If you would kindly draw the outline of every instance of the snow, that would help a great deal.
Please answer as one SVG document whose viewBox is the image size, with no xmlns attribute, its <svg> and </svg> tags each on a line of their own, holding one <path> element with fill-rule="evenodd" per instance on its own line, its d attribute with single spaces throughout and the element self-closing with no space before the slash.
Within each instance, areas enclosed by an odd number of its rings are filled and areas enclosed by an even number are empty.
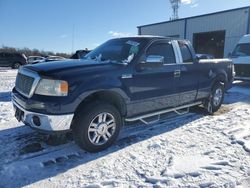
<svg viewBox="0 0 250 188">
<path fill-rule="evenodd" d="M 191 109 L 190 113 L 180 116 L 171 114 L 165 116 L 157 123 L 150 125 L 144 125 L 137 123 L 124 127 L 117 142 L 111 147 L 104 151 L 97 153 L 88 153 L 78 148 L 72 140 L 71 135 L 59 136 L 50 136 L 39 133 L 16 121 L 13 115 L 10 93 L 15 81 L 16 71 L 9 69 L 0 69 L 0 183 L 0 187 L 87 187 L 95 188 L 104 187 L 229 187 L 250 187 L 250 83 L 236 82 L 231 90 L 226 94 L 224 103 L 220 110 L 212 116 L 205 115 L 203 108 L 198 107 Z"/>
</svg>

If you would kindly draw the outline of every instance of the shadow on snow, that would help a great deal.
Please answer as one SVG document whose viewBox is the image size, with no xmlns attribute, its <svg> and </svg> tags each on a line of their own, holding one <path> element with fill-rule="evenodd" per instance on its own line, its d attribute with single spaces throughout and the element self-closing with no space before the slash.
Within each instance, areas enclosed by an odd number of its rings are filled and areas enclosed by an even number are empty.
<svg viewBox="0 0 250 188">
<path fill-rule="evenodd" d="M 70 135 L 65 137 L 67 141 L 58 142 L 58 146 L 50 146 L 54 141 L 49 137 L 45 135 L 39 134 L 31 130 L 27 130 L 26 126 L 0 131 L 0 146 L 6 144 L 1 148 L 7 148 L 6 151 L 0 151 L 0 158 L 8 156 L 12 157 L 15 156 L 9 163 L 0 163 L 0 172 L 1 180 L 0 185 L 12 187 L 13 186 L 25 186 L 57 175 L 67 171 L 75 167 L 82 165 L 113 153 L 117 152 L 130 146 L 151 138 L 152 137 L 166 133 L 184 126 L 201 118 L 206 114 L 203 108 L 199 107 L 193 107 L 189 113 L 182 116 L 178 116 L 172 113 L 163 116 L 159 122 L 151 125 L 142 125 L 141 123 L 137 122 L 131 125 L 124 126 L 120 133 L 119 138 L 114 145 L 104 151 L 96 153 L 88 153 L 78 148 L 73 142 Z M 41 163 L 41 156 L 45 156 L 51 151 L 53 157 L 53 152 L 58 151 L 58 147 L 61 147 L 61 155 L 51 163 L 46 163 L 46 165 L 37 167 L 33 172 L 32 169 L 24 171 L 16 169 L 17 175 L 16 177 L 13 173 L 11 177 L 8 173 L 8 166 L 14 163 L 21 161 L 27 162 L 24 157 L 20 157 L 31 153 L 35 155 L 29 155 L 28 159 L 32 158 L 33 162 Z M 245 102 L 249 103 L 248 96 L 229 91 L 225 96 L 225 104 L 231 104 L 239 102 Z M 68 150 L 64 148 L 72 148 L 79 155 L 74 158 L 69 159 L 69 155 L 67 155 Z M 219 115 L 223 113 L 227 113 L 231 109 L 227 109 L 227 105 L 223 105 L 220 111 L 214 115 Z M 250 83 L 241 83 L 240 87 L 250 88 Z M 6 95 L 7 101 L 9 98 L 10 92 L 6 92 L 5 94 L 0 95 L 1 97 Z M 8 149 L 12 150 L 11 145 L 16 146 L 16 150 L 11 153 Z M 60 161 L 65 155 L 67 159 L 61 160 Z M 3 142 L 6 138 L 7 142 Z M 15 178 L 15 182 L 11 180 Z"/>
</svg>

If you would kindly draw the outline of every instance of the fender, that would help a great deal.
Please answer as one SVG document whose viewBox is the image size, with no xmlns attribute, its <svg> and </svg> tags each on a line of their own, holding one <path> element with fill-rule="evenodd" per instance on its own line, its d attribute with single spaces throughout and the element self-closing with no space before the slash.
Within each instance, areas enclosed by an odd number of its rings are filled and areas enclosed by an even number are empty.
<svg viewBox="0 0 250 188">
<path fill-rule="evenodd" d="M 211 90 L 213 86 L 216 82 L 217 82 L 219 81 L 225 83 L 223 84 L 227 84 L 228 80 L 228 77 L 226 71 L 222 69 L 216 69 L 218 70 L 214 70 L 216 71 L 212 73 L 211 76 L 212 81 L 210 85 Z"/>
<path fill-rule="evenodd" d="M 99 77 L 94 80 L 92 79 L 88 81 L 90 82 L 84 82 L 84 84 L 80 85 L 77 90 L 79 90 L 79 94 L 77 98 L 76 97 L 75 110 L 76 110 L 79 105 L 88 97 L 96 93 L 103 92 L 108 92 L 113 93 L 121 98 L 125 104 L 129 103 L 130 99 L 127 94 L 125 89 L 120 80 L 116 77 L 108 77 L 102 78 L 104 77 Z M 94 83 L 96 84 L 91 84 Z"/>
</svg>

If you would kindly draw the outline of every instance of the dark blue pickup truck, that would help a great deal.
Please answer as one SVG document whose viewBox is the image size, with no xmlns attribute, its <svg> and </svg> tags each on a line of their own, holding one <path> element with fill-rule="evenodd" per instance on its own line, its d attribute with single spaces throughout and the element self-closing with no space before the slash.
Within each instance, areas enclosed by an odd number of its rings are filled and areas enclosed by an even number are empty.
<svg viewBox="0 0 250 188">
<path fill-rule="evenodd" d="M 179 114 L 181 110 L 197 105 L 203 105 L 210 114 L 218 110 L 222 103 L 225 90 L 230 87 L 233 79 L 233 63 L 228 59 L 198 60 L 189 41 L 161 37 L 147 36 L 112 39 L 106 42 L 79 60 L 70 60 L 23 66 L 19 69 L 12 95 L 16 118 L 27 125 L 40 131 L 52 132 L 72 130 L 76 143 L 82 148 L 88 151 L 94 152 L 102 150 L 108 147 L 115 141 L 124 122 L 140 120 L 145 123 L 149 123 L 148 118 L 158 117 L 162 114 L 173 111 Z"/>
</svg>

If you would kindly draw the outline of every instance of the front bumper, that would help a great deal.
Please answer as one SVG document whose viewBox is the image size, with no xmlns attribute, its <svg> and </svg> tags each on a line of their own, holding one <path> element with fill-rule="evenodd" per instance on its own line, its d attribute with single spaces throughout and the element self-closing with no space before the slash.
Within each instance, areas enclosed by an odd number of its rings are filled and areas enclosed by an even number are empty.
<svg viewBox="0 0 250 188">
<path fill-rule="evenodd" d="M 250 75 L 249 77 L 245 77 L 237 76 L 236 75 L 235 80 L 246 81 L 250 81 Z"/>
<path fill-rule="evenodd" d="M 42 132 L 48 132 L 61 131 L 65 131 L 70 130 L 70 128 L 73 118 L 74 114 L 58 115 L 50 115 L 44 114 L 28 111 L 23 108 L 17 103 L 13 100 L 12 99 L 13 105 L 15 110 L 17 110 L 22 113 L 21 114 L 20 120 L 25 124 L 31 127 L 32 128 L 39 130 Z M 35 116 L 36 120 L 39 119 L 40 123 L 39 125 L 33 121 Z"/>
</svg>

